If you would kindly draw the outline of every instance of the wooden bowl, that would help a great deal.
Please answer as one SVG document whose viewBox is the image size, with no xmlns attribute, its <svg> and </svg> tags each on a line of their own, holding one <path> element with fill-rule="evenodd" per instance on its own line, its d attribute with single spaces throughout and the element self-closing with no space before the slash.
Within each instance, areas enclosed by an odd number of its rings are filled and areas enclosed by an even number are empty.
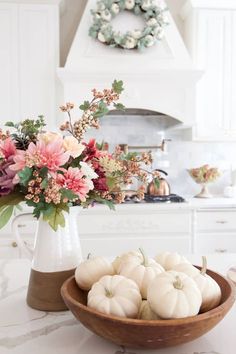
<svg viewBox="0 0 236 354">
<path fill-rule="evenodd" d="M 74 276 L 65 281 L 61 289 L 61 293 L 65 303 L 79 321 L 86 327 L 94 333 L 102 337 L 119 345 L 134 348 L 143 348 L 154 349 L 168 347 L 177 345 L 191 341 L 201 336 L 207 332 L 223 319 L 232 306 L 235 300 L 234 289 L 234 284 L 219 274 L 209 270 L 207 272 L 220 286 L 222 293 L 221 305 L 207 312 L 191 317 L 181 319 L 165 320 L 157 320 L 151 321 L 134 319 L 130 319 L 107 315 L 86 306 L 87 302 L 87 293 L 82 290 L 77 286 Z"/>
</svg>

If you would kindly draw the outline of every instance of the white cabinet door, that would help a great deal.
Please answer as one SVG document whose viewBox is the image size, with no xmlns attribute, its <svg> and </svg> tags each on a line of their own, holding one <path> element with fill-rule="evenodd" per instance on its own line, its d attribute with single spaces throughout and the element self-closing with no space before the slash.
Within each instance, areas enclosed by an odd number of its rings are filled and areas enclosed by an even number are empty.
<svg viewBox="0 0 236 354">
<path fill-rule="evenodd" d="M 19 119 L 18 112 L 19 114 L 19 88 L 18 65 L 18 17 L 17 6 L 13 4 L 4 4 L 0 3 L 0 103 L 0 126 L 7 120 L 15 120 Z"/>
<path fill-rule="evenodd" d="M 193 139 L 200 141 L 232 141 L 236 141 L 236 11 L 229 8 L 224 10 L 221 9 L 207 8 L 199 2 L 199 5 L 192 9 L 185 18 L 186 30 L 186 39 L 196 67 L 203 70 L 203 75 L 196 85 L 196 117 L 195 125 L 193 129 Z"/>
<path fill-rule="evenodd" d="M 44 115 L 50 130 L 55 126 L 56 100 L 55 86 L 56 74 L 56 70 L 59 65 L 59 10 L 58 5 L 52 4 L 53 5 L 41 4 L 39 0 L 39 4 L 18 4 L 0 3 L 0 95 L 1 99 L 0 112 L 0 125 L 6 121 L 18 121 L 27 118 L 37 118 L 38 115 Z"/>
<path fill-rule="evenodd" d="M 232 44 L 236 39 L 232 30 L 233 23 L 231 11 L 203 10 L 199 16 L 198 27 L 199 25 L 198 34 L 196 56 L 197 65 L 204 70 L 204 75 L 197 84 L 196 93 L 196 125 L 194 135 L 195 139 L 200 140 L 226 140 L 236 138 L 236 130 L 231 130 L 235 126 L 236 116 L 232 114 L 236 106 L 236 101 L 232 102 L 231 98 L 232 94 L 232 69 L 236 66 L 236 62 L 233 62 L 232 51 Z"/>
<path fill-rule="evenodd" d="M 20 118 L 35 117 L 39 115 L 44 115 L 47 122 L 52 128 L 55 115 L 55 71 L 59 63 L 59 54 L 58 50 L 59 32 L 57 13 L 55 6 L 43 5 L 35 5 L 25 4 L 19 6 L 19 35 L 20 51 L 19 55 L 20 87 Z"/>
</svg>

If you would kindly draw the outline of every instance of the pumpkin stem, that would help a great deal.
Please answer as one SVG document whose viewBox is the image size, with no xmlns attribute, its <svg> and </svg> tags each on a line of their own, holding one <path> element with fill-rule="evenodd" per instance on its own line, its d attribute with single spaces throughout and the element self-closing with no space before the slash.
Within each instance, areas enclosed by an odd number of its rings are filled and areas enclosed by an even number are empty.
<svg viewBox="0 0 236 354">
<path fill-rule="evenodd" d="M 207 260 L 206 256 L 202 256 L 202 268 L 200 272 L 200 274 L 205 275 L 206 275 L 207 265 Z"/>
<path fill-rule="evenodd" d="M 148 266 L 148 258 L 145 253 L 143 249 L 140 247 L 139 250 L 143 258 L 143 260 L 142 265 L 146 267 Z"/>
<path fill-rule="evenodd" d="M 105 289 L 105 293 L 106 297 L 111 298 L 113 297 L 113 293 L 111 291 L 106 288 Z"/>
<path fill-rule="evenodd" d="M 173 284 L 174 288 L 179 290 L 183 289 L 183 284 L 179 276 L 176 276 L 175 279 L 176 279 L 174 283 Z"/>
</svg>

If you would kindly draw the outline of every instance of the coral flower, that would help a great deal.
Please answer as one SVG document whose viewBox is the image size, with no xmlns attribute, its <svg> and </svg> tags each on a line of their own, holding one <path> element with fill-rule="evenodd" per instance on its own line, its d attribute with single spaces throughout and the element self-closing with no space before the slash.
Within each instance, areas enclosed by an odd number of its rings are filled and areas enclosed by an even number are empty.
<svg viewBox="0 0 236 354">
<path fill-rule="evenodd" d="M 83 173 L 79 168 L 75 168 L 69 167 L 69 169 L 63 174 L 58 174 L 56 178 L 56 182 L 64 188 L 71 190 L 74 194 L 78 195 L 81 201 L 85 201 L 86 200 L 86 196 L 89 191 L 91 188 L 91 184 L 89 179 L 85 178 Z"/>
</svg>

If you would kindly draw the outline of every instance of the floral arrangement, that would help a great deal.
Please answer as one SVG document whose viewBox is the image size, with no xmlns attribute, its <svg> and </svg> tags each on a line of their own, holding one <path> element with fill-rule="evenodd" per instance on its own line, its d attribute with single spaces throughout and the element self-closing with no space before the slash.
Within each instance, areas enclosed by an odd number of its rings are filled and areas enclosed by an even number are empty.
<svg viewBox="0 0 236 354">
<path fill-rule="evenodd" d="M 80 119 L 72 121 L 71 112 L 74 106 L 71 102 L 59 108 L 68 115 L 68 120 L 60 126 L 61 133 L 44 131 L 45 125 L 42 115 L 35 120 L 28 119 L 16 124 L 12 122 L 5 123 L 12 131 L 0 132 L 0 227 L 4 226 L 10 218 L 14 209 L 22 202 L 33 208 L 33 215 L 37 218 L 42 217 L 55 230 L 60 226 L 64 227 L 65 221 L 63 213 L 68 211 L 71 205 L 80 205 L 85 207 L 96 202 L 104 203 L 111 207 L 115 203 L 123 201 L 124 197 L 123 187 L 131 182 L 133 175 L 145 183 L 147 179 L 147 172 L 140 167 L 144 164 L 150 164 L 151 156 L 148 152 L 140 155 L 133 153 L 124 154 L 119 148 L 112 154 L 102 149 L 93 139 L 88 142 L 82 140 L 85 132 L 92 127 L 99 128 L 99 117 L 103 116 L 109 112 L 108 106 L 112 105 L 118 109 L 124 109 L 123 105 L 117 102 L 123 89 L 123 82 L 114 80 L 111 89 L 106 89 L 102 91 L 92 90 L 93 96 L 92 101 L 85 101 L 80 107 L 83 113 Z M 141 198 L 144 193 L 143 185 L 138 192 Z"/>
<path fill-rule="evenodd" d="M 193 168 L 188 170 L 188 171 L 190 175 L 195 181 L 197 183 L 202 184 L 206 183 L 213 182 L 220 176 L 220 173 L 218 169 L 213 167 L 211 167 L 207 164 L 204 165 L 198 168 Z"/>
<path fill-rule="evenodd" d="M 126 49 L 132 49 L 137 48 L 141 50 L 153 46 L 157 40 L 161 40 L 164 35 L 164 28 L 168 23 L 168 19 L 165 13 L 166 9 L 156 5 L 154 0 L 99 0 L 97 3 L 97 9 L 91 11 L 93 18 L 93 23 L 89 30 L 89 34 L 90 36 L 111 47 L 118 47 Z M 110 23 L 112 19 L 122 11 L 125 10 L 131 11 L 136 15 L 140 15 L 144 18 L 146 25 L 142 30 L 138 30 L 128 31 L 124 34 L 114 31 Z"/>
</svg>

